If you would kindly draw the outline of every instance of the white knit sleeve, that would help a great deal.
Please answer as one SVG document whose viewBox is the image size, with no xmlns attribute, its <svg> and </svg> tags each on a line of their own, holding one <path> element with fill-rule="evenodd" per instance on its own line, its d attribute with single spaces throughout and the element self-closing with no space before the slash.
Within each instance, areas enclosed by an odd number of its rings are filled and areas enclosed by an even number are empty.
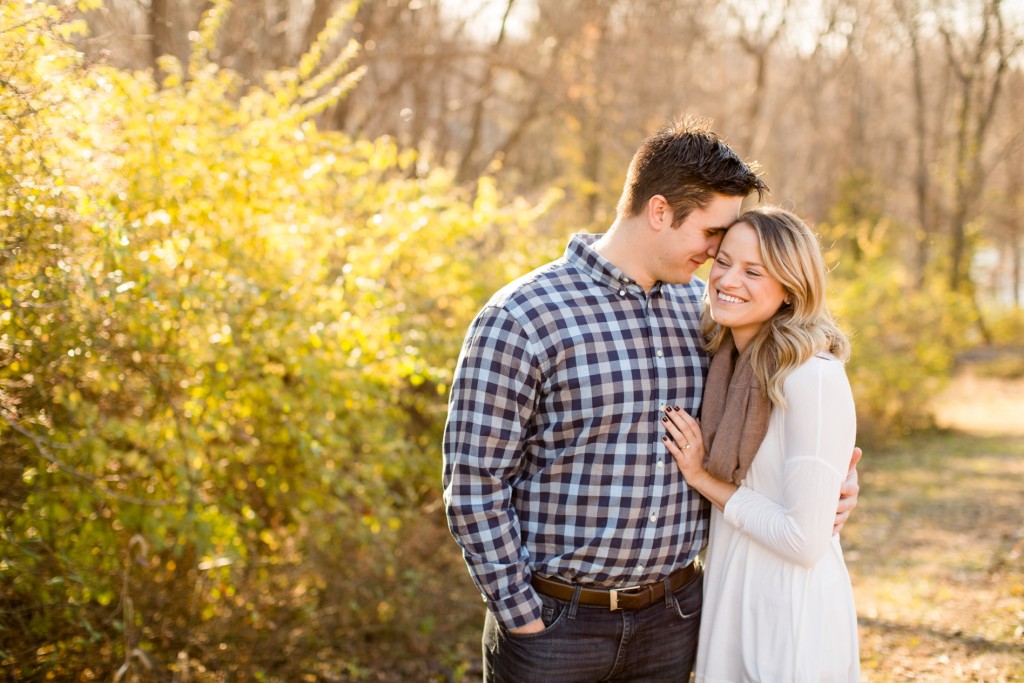
<svg viewBox="0 0 1024 683">
<path fill-rule="evenodd" d="M 855 440 L 856 422 L 852 393 L 842 364 L 834 359 L 814 357 L 791 374 L 784 383 L 784 392 L 788 405 L 783 418 L 783 501 L 773 501 L 742 485 L 725 506 L 724 517 L 731 524 L 789 561 L 805 566 L 812 566 L 821 558 L 832 542 L 832 530 L 839 497 L 839 488 L 846 475 Z"/>
</svg>

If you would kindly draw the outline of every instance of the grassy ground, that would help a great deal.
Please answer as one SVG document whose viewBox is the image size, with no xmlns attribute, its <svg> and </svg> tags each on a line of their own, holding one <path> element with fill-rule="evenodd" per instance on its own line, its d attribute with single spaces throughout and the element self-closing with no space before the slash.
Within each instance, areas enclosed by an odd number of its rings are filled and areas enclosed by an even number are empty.
<svg viewBox="0 0 1024 683">
<path fill-rule="evenodd" d="M 860 620 L 862 666 L 866 682 L 901 681 L 1024 681 L 1024 441 L 1022 436 L 981 436 L 952 432 L 912 439 L 893 449 L 871 453 L 861 467 L 863 491 L 856 517 L 844 533 L 844 545 L 854 584 Z"/>
</svg>

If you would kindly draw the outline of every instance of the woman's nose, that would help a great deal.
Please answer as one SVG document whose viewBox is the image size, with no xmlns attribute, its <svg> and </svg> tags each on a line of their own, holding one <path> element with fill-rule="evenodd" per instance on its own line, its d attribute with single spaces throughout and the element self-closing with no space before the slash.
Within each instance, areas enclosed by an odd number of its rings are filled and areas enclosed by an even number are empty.
<svg viewBox="0 0 1024 683">
<path fill-rule="evenodd" d="M 729 267 L 722 271 L 718 279 L 718 283 L 720 287 L 730 287 L 735 286 L 737 278 L 736 277 L 735 268 Z"/>
</svg>

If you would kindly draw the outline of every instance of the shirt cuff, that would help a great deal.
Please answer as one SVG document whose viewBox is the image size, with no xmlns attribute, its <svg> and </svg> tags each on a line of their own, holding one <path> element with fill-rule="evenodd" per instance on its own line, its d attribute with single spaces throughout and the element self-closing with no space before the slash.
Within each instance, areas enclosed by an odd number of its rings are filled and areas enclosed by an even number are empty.
<svg viewBox="0 0 1024 683">
<path fill-rule="evenodd" d="M 542 602 L 533 587 L 527 583 L 524 590 L 506 597 L 500 600 L 490 600 L 484 596 L 489 608 L 501 624 L 510 630 L 524 626 L 541 618 Z"/>
<path fill-rule="evenodd" d="M 750 503 L 755 503 L 758 497 L 750 488 L 740 485 L 726 503 L 723 509 L 723 517 L 728 523 L 739 530 L 743 530 L 743 522 L 744 512 L 746 508 L 750 507 Z"/>
</svg>

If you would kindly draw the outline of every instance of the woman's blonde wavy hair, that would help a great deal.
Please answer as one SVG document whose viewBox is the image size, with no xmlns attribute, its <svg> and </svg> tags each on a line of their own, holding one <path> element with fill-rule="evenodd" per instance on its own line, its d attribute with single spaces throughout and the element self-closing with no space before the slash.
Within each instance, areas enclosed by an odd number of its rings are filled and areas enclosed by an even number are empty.
<svg viewBox="0 0 1024 683">
<path fill-rule="evenodd" d="M 751 341 L 751 360 L 754 373 L 774 406 L 784 409 L 783 384 L 786 377 L 815 354 L 826 351 L 844 363 L 850 356 L 850 344 L 845 334 L 839 329 L 828 310 L 825 293 L 826 270 L 818 241 L 811 229 L 796 215 L 780 207 L 764 206 L 746 210 L 729 227 L 742 223 L 750 225 L 758 235 L 761 257 L 768 272 L 780 282 L 789 300 L 761 328 Z M 707 300 L 701 320 L 706 352 L 713 355 L 719 348 L 728 329 L 712 321 Z"/>
</svg>

